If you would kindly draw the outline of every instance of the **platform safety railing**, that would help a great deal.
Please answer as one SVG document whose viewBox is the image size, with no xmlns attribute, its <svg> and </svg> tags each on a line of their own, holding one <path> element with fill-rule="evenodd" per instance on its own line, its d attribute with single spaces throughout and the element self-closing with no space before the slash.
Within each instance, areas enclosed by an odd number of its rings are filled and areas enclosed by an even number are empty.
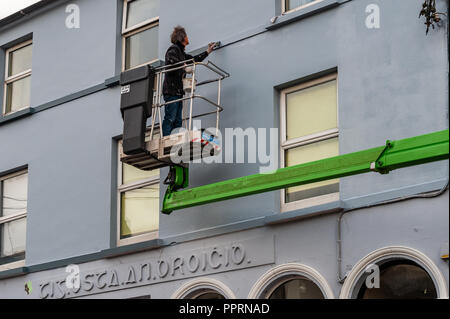
<svg viewBox="0 0 450 319">
<path fill-rule="evenodd" d="M 160 138 L 164 138 L 162 127 L 162 119 L 161 108 L 167 105 L 181 101 L 183 104 L 183 121 L 188 132 L 192 130 L 192 119 L 202 117 L 213 114 L 217 115 L 215 127 L 217 137 L 219 129 L 220 114 L 223 110 L 221 102 L 222 81 L 226 78 L 230 77 L 230 74 L 210 61 L 205 63 L 201 62 L 196 62 L 192 59 L 173 64 L 159 67 L 155 69 L 155 80 L 156 84 L 153 99 L 152 115 L 150 135 L 150 139 L 153 139 L 156 125 L 156 116 L 158 119 L 160 128 L 159 130 Z M 163 100 L 163 88 L 164 78 L 167 73 L 177 71 L 184 70 L 184 77 L 190 73 L 192 74 L 190 88 L 184 88 L 185 94 L 182 98 L 166 102 Z M 196 88 L 214 82 L 218 82 L 217 89 L 217 102 L 211 100 L 211 99 L 196 93 Z M 197 115 L 193 115 L 196 99 L 204 100 L 215 109 L 214 111 L 206 112 Z M 199 76 L 197 72 L 203 68 L 210 71 L 214 74 L 214 78 L 201 81 L 197 83 Z M 185 115 L 185 111 L 187 102 L 189 107 L 188 117 Z"/>
</svg>

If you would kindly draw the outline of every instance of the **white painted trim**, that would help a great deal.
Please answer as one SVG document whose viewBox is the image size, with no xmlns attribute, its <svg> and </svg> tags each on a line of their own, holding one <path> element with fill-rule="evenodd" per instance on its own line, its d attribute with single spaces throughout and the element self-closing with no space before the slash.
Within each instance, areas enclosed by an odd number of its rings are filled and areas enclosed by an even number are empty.
<svg viewBox="0 0 450 319">
<path fill-rule="evenodd" d="M 288 203 L 283 202 L 281 209 L 281 213 L 305 208 L 329 203 L 334 202 L 339 200 L 339 192 L 335 192 L 337 193 L 332 193 L 313 197 Z M 282 188 L 282 200 L 285 200 L 286 190 Z"/>
<path fill-rule="evenodd" d="M 123 185 L 120 185 L 118 189 L 119 189 L 120 192 L 124 192 L 128 191 L 147 186 L 157 184 L 159 184 L 160 180 L 160 176 L 159 174 L 149 178 L 141 180 L 131 183 Z"/>
<path fill-rule="evenodd" d="M 16 177 L 21 175 L 26 174 L 28 173 L 28 169 L 24 169 L 26 170 L 21 170 L 7 175 L 1 176 L 0 177 L 0 181 L 6 180 L 11 178 Z"/>
<path fill-rule="evenodd" d="M 119 237 L 119 241 L 117 242 L 117 246 L 119 247 L 142 242 L 157 239 L 159 238 L 159 231 L 148 232 L 143 234 L 133 236 L 128 238 L 120 239 L 120 224 L 118 229 Z"/>
<path fill-rule="evenodd" d="M 281 133 L 280 142 L 280 168 L 285 168 L 285 151 L 289 149 L 314 143 L 333 138 L 339 137 L 339 119 L 338 86 L 338 73 L 333 73 L 328 75 L 304 82 L 289 88 L 283 89 L 280 93 L 280 129 Z M 287 94 L 326 83 L 331 81 L 336 81 L 336 98 L 337 128 L 335 128 L 305 136 L 300 137 L 287 140 L 286 137 L 287 131 L 286 118 L 287 120 L 286 109 L 286 98 Z M 286 189 L 280 189 L 280 209 L 281 213 L 327 203 L 339 200 L 339 192 L 323 195 L 302 200 L 289 203 L 285 202 L 286 194 Z"/>
<path fill-rule="evenodd" d="M 195 292 L 196 290 L 207 289 L 214 291 L 223 295 L 227 299 L 236 299 L 236 297 L 230 288 L 223 283 L 215 279 L 203 277 L 201 277 L 188 282 L 179 287 L 170 298 L 173 299 L 181 299 L 185 298 L 189 294 Z"/>
<path fill-rule="evenodd" d="M 116 223 L 116 245 L 119 247 L 160 238 L 159 237 L 159 224 L 158 226 L 158 230 L 137 235 L 127 238 L 122 239 L 120 236 L 121 218 L 121 193 L 151 185 L 155 185 L 160 183 L 160 175 L 156 175 L 149 178 L 138 181 L 124 185 L 122 185 L 122 163 L 120 160 L 120 156 L 122 148 L 122 140 L 118 140 L 117 157 L 118 168 L 117 185 L 117 205 L 116 216 L 117 214 Z"/>
<path fill-rule="evenodd" d="M 20 260 L 20 261 L 9 263 L 4 265 L 0 265 L 0 272 L 14 269 L 22 267 L 26 266 L 25 265 L 25 260 Z"/>
<path fill-rule="evenodd" d="M 4 86 L 3 98 L 2 107 L 2 115 L 8 115 L 30 107 L 31 106 L 25 106 L 16 111 L 6 112 L 7 85 L 32 75 L 32 69 L 26 70 L 18 74 L 12 76 L 8 76 L 9 68 L 9 57 L 10 53 L 32 44 L 34 43 L 32 39 L 18 44 L 17 45 L 6 50 L 5 55 L 5 74 L 4 78 L 5 78 L 3 86 Z"/>
<path fill-rule="evenodd" d="M 24 218 L 26 223 L 27 222 L 26 217 L 27 219 L 27 210 L 24 212 L 22 212 L 6 216 L 0 217 L 0 226 L 1 226 L 7 223 Z M 0 265 L 0 271 L 3 271 L 16 268 L 23 267 L 25 264 L 25 260 L 15 262 L 4 265 Z M 22 170 L 0 177 L 0 183 L 1 183 L 6 180 L 23 175 L 27 174 L 28 176 L 28 169 L 24 169 L 26 170 Z M 27 232 L 25 232 L 25 240 L 27 236 Z M 1 208 L 0 206 L 0 214 L 1 212 L 2 206 Z M 27 201 L 28 199 L 28 193 L 27 195 Z M 1 194 L 0 194 L 1 197 L 3 195 Z"/>
<path fill-rule="evenodd" d="M 336 80 L 337 84 L 337 72 L 329 75 L 298 84 L 298 85 L 284 89 L 280 93 L 280 107 L 281 133 L 281 145 L 285 145 L 287 141 L 289 143 L 286 137 L 287 132 L 286 119 L 286 96 L 287 94 L 302 90 L 319 85 L 332 81 Z M 323 132 L 316 133 L 312 135 L 319 135 L 328 131 Z M 311 135 L 306 136 L 302 138 L 310 137 Z M 338 101 L 336 101 L 336 105 L 338 106 Z M 337 111 L 338 114 L 338 108 Z"/>
<path fill-rule="evenodd" d="M 284 283 L 283 276 L 295 275 L 302 276 L 307 278 L 314 282 L 321 290 L 326 299 L 335 299 L 334 294 L 326 279 L 316 270 L 306 265 L 297 263 L 287 263 L 275 267 L 266 272 L 252 287 L 248 296 L 248 299 L 254 299 L 267 298 L 280 284 Z M 266 293 L 263 297 L 261 295 L 267 287 L 272 284 L 276 284 L 276 287 L 272 288 L 269 293 Z"/>
<path fill-rule="evenodd" d="M 124 34 L 137 29 L 141 27 L 159 20 L 159 16 L 153 17 L 139 23 L 131 27 L 127 28 L 126 26 L 128 9 L 128 2 L 131 2 L 135 0 L 124 0 L 123 10 L 122 25 L 122 34 Z"/>
<path fill-rule="evenodd" d="M 12 214 L 7 216 L 3 216 L 3 218 L 0 214 L 0 225 L 9 222 L 23 218 L 27 216 L 27 210 L 25 213 L 21 212 L 16 214 Z M 4 176 L 0 176 L 0 183 L 6 180 L 23 175 L 28 174 L 28 169 L 24 170 L 23 170 L 13 173 Z M 2 207 L 0 207 L 1 211 Z"/>
<path fill-rule="evenodd" d="M 155 59 L 134 67 L 127 69 L 125 68 L 126 54 L 126 39 L 131 36 L 154 27 L 159 26 L 159 16 L 150 18 L 138 24 L 128 28 L 126 28 L 127 16 L 128 2 L 135 0 L 124 0 L 123 12 L 122 23 L 122 68 L 121 66 L 122 71 L 129 70 L 143 66 L 149 64 L 151 64 L 158 61 L 158 58 Z"/>
<path fill-rule="evenodd" d="M 372 264 L 376 264 L 384 260 L 392 258 L 411 260 L 421 266 L 428 272 L 435 284 L 439 300 L 440 299 L 447 299 L 449 298 L 447 285 L 444 277 L 433 261 L 421 252 L 415 249 L 403 246 L 390 246 L 375 250 L 367 255 L 356 264 L 352 269 L 344 283 L 339 298 L 342 299 L 350 299 L 352 295 L 354 287 L 360 279 L 368 265 Z"/>
<path fill-rule="evenodd" d="M 286 94 L 301 90 L 318 85 L 335 80 L 337 80 L 337 76 L 338 74 L 337 72 L 333 72 L 333 73 L 303 82 L 294 86 L 283 89 L 282 91 L 286 93 Z"/>
<path fill-rule="evenodd" d="M 292 12 L 296 12 L 297 11 L 305 8 L 320 2 L 324 0 L 319 0 L 313 1 L 304 5 L 302 5 L 300 6 L 287 11 L 285 11 L 286 9 L 286 0 L 281 0 L 282 4 L 282 14 L 288 14 Z"/>
<path fill-rule="evenodd" d="M 152 22 L 149 23 L 134 29 L 133 30 L 123 34 L 123 38 L 127 38 L 134 35 L 146 30 L 159 26 L 159 18 L 155 18 L 157 19 L 152 19 Z"/>
<path fill-rule="evenodd" d="M 15 51 L 21 48 L 29 45 L 32 44 L 33 40 L 31 39 L 26 41 L 25 41 L 18 44 L 12 47 L 8 48 L 6 52 L 8 53 L 11 52 Z"/>
<path fill-rule="evenodd" d="M 290 149 L 296 147 L 318 142 L 328 139 L 334 138 L 339 136 L 339 132 L 337 128 L 332 129 L 321 132 L 309 135 L 291 139 L 286 141 L 281 145 L 284 150 Z"/>
<path fill-rule="evenodd" d="M 116 244 L 117 246 L 121 246 L 121 233 L 120 235 L 121 229 L 121 193 L 119 190 L 120 187 L 122 182 L 122 163 L 120 159 L 121 150 L 122 146 L 122 140 L 120 140 L 119 142 L 118 140 L 117 151 L 117 190 L 116 195 L 117 193 L 116 212 Z"/>
<path fill-rule="evenodd" d="M 124 4 L 123 2 L 122 17 L 122 36 L 124 32 L 123 32 L 126 28 L 127 17 L 128 5 L 128 1 L 130 0 L 123 0 Z"/>
<path fill-rule="evenodd" d="M 123 35 L 122 38 L 122 71 L 129 70 L 143 66 L 149 64 L 151 64 L 158 61 L 159 59 L 157 58 L 136 66 L 134 66 L 128 69 L 125 68 L 126 56 L 126 39 L 134 35 L 147 30 L 155 27 L 159 27 L 159 20 L 156 20 L 156 23 L 155 21 L 150 24 Z"/>
<path fill-rule="evenodd" d="M 123 35 L 125 35 L 129 36 L 136 33 L 143 31 L 139 29 L 147 29 L 147 26 L 152 24 L 156 24 L 154 26 L 158 24 L 159 24 L 159 16 L 158 16 L 146 20 L 127 29 L 123 29 L 122 32 Z"/>
<path fill-rule="evenodd" d="M 0 217 L 0 225 L 17 220 L 24 218 L 27 216 L 27 212 L 23 212 L 25 213 L 20 213 L 6 216 L 2 217 Z"/>
<path fill-rule="evenodd" d="M 27 69 L 29 70 L 26 70 L 10 77 L 5 79 L 5 83 L 8 84 L 15 82 L 32 75 L 32 69 Z"/>
<path fill-rule="evenodd" d="M 25 72 L 27 73 L 22 73 L 16 77 L 11 77 L 10 79 L 6 79 L 4 82 L 4 90 L 3 107 L 2 112 L 3 116 L 9 115 L 20 111 L 25 109 L 30 108 L 30 105 L 23 106 L 16 110 L 8 112 L 6 112 L 7 92 L 7 86 L 15 82 L 31 76 L 31 70 L 29 70 Z"/>
</svg>

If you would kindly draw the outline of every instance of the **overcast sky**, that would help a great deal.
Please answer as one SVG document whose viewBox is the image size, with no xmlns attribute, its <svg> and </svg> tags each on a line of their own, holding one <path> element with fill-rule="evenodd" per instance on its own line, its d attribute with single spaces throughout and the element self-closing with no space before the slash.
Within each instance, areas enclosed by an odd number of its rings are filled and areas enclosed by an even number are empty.
<svg viewBox="0 0 450 319">
<path fill-rule="evenodd" d="M 34 3 L 35 3 L 41 0 L 0 0 L 0 19 L 1 19 L 14 13 L 24 8 L 29 6 Z"/>
</svg>

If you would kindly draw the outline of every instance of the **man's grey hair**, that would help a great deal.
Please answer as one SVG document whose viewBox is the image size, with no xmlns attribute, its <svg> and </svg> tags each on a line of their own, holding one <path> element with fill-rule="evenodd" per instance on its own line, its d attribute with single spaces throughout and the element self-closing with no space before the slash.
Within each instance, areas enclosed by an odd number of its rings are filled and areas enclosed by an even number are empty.
<svg viewBox="0 0 450 319">
<path fill-rule="evenodd" d="M 175 27 L 171 35 L 171 41 L 174 45 L 175 44 L 178 42 L 182 43 L 187 35 L 187 34 L 184 28 L 183 27 L 178 25 L 178 26 Z"/>
</svg>

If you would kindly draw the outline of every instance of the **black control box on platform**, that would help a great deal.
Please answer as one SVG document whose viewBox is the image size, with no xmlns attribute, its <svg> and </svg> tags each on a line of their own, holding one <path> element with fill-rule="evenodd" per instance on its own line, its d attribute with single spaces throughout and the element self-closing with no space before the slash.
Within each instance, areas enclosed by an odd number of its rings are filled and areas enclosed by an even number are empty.
<svg viewBox="0 0 450 319">
<path fill-rule="evenodd" d="M 153 93 L 155 74 L 154 68 L 147 65 L 127 71 L 121 73 L 120 79 L 121 91 L 121 111 L 124 122 L 123 139 L 123 152 L 128 155 L 144 152 L 145 148 L 145 136 L 147 119 L 152 115 Z"/>
</svg>

